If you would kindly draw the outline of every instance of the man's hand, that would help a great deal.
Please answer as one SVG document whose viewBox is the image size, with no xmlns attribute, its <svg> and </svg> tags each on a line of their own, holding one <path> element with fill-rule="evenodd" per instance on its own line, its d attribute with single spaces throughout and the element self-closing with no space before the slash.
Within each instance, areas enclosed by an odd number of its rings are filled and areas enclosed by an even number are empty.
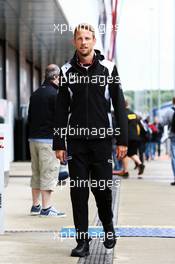
<svg viewBox="0 0 175 264">
<path fill-rule="evenodd" d="M 118 160 L 120 160 L 124 158 L 127 154 L 127 148 L 128 150 L 127 146 L 119 146 L 121 145 L 117 146 L 116 151 L 116 156 Z"/>
<path fill-rule="evenodd" d="M 56 150 L 55 152 L 57 160 L 58 158 L 63 165 L 66 161 L 67 163 L 67 158 L 66 151 L 64 150 Z"/>
</svg>

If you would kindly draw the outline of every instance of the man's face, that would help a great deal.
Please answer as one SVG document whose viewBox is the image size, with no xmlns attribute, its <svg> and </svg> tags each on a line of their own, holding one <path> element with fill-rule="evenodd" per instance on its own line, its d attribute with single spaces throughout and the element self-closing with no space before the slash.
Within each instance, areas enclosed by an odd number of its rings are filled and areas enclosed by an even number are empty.
<svg viewBox="0 0 175 264">
<path fill-rule="evenodd" d="M 76 31 L 76 35 L 74 39 L 74 45 L 79 54 L 84 57 L 88 56 L 92 51 L 96 42 L 96 40 L 94 36 L 93 38 L 93 33 L 90 31 L 83 29 Z"/>
</svg>

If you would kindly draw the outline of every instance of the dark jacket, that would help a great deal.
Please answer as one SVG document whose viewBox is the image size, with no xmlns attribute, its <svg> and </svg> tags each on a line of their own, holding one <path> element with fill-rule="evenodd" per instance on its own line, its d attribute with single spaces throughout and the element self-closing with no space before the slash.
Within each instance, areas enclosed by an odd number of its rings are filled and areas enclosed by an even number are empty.
<svg viewBox="0 0 175 264">
<path fill-rule="evenodd" d="M 113 106 L 117 125 L 120 129 L 120 135 L 116 136 L 118 145 L 123 145 L 127 146 L 127 118 L 126 116 L 124 99 L 116 66 L 112 62 L 105 60 L 103 55 L 101 55 L 99 51 L 95 50 L 96 56 L 95 54 L 93 62 L 88 69 L 80 65 L 77 58 L 76 53 L 72 59 L 61 68 L 61 74 L 60 79 L 61 83 L 58 92 L 56 109 L 55 128 L 56 133 L 54 133 L 53 148 L 54 150 L 59 149 L 65 149 L 65 138 L 60 136 L 60 129 L 63 128 L 70 127 L 75 129 L 84 128 L 88 128 L 88 132 L 83 133 L 74 135 L 68 131 L 67 138 L 77 138 L 96 139 L 100 138 L 100 135 L 95 133 L 95 129 L 99 131 L 102 129 L 106 130 L 105 138 L 112 136 L 107 134 L 107 130 L 112 127 L 111 108 L 111 100 Z M 89 131 L 94 131 L 94 133 L 89 133 Z"/>
<path fill-rule="evenodd" d="M 139 123 L 139 121 L 136 114 L 131 110 L 128 108 L 127 107 L 126 111 L 128 119 L 128 140 L 131 141 L 139 141 L 140 139 L 141 127 Z"/>
<path fill-rule="evenodd" d="M 163 132 L 163 126 L 162 128 L 161 124 L 155 122 L 151 124 L 150 123 L 149 127 L 151 130 L 152 131 L 151 142 L 159 142 L 161 139 Z"/>
<path fill-rule="evenodd" d="M 32 94 L 30 98 L 29 108 L 28 115 L 29 137 L 30 138 L 51 139 L 53 138 L 53 130 L 54 120 L 55 110 L 57 91 L 57 86 L 46 81 L 44 81 L 40 88 L 39 88 L 34 92 Z"/>
</svg>

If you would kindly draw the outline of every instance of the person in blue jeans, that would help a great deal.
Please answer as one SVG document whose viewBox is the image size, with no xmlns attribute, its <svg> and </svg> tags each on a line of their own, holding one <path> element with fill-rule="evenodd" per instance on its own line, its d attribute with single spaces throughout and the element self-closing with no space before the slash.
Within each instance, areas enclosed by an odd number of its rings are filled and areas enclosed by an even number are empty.
<svg viewBox="0 0 175 264">
<path fill-rule="evenodd" d="M 116 153 L 117 143 L 115 137 L 113 137 L 112 142 L 112 156 L 114 164 L 113 171 L 113 175 L 116 175 L 117 171 L 122 170 L 122 161 L 118 159 L 117 160 Z M 112 112 L 112 122 L 113 128 L 114 130 L 117 126 L 116 125 L 114 112 Z"/>
<path fill-rule="evenodd" d="M 121 170 L 122 170 L 122 161 L 117 159 L 116 154 L 116 144 L 114 143 L 112 147 L 112 155 L 114 164 L 113 173 L 114 174 L 116 174 L 116 171 Z"/>
<path fill-rule="evenodd" d="M 152 132 L 151 128 L 149 126 L 150 121 L 150 117 L 148 116 L 144 121 L 145 126 L 147 130 L 147 136 L 145 142 L 145 157 L 148 162 L 151 156 L 151 146 Z"/>
</svg>

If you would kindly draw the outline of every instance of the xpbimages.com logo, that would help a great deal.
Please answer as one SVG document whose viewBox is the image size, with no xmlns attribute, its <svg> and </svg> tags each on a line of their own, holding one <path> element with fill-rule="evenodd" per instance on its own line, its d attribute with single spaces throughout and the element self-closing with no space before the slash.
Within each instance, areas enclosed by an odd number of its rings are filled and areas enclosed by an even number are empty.
<svg viewBox="0 0 175 264">
<path fill-rule="evenodd" d="M 59 186 L 60 190 L 62 190 L 66 188 L 64 187 L 75 188 L 87 188 L 92 190 L 93 189 L 97 189 L 101 191 L 108 189 L 116 188 L 116 189 L 120 188 L 120 180 L 116 179 L 102 179 L 98 180 L 92 179 L 88 179 L 84 180 L 77 177 L 74 181 L 74 179 L 71 179 L 63 183 L 64 182 L 60 182 Z M 112 161 L 107 161 L 108 163 L 112 163 Z M 71 160 L 71 158 L 68 158 L 68 160 Z"/>
<path fill-rule="evenodd" d="M 107 33 L 105 32 L 116 31 L 118 30 L 118 26 L 116 23 L 115 25 L 109 24 L 107 25 L 102 23 L 100 24 L 96 27 L 94 27 L 95 31 L 96 32 L 100 32 L 98 33 L 102 35 L 105 34 Z M 63 23 L 58 24 L 54 23 L 53 26 L 53 31 L 55 32 L 59 32 L 61 35 L 64 34 L 64 33 L 69 31 L 70 32 L 74 32 L 74 28 L 69 24 Z M 82 23 L 81 27 L 77 28 L 80 30 L 83 30 L 85 27 Z M 87 29 L 87 24 L 86 27 Z"/>
<path fill-rule="evenodd" d="M 91 128 L 83 127 L 79 127 L 78 125 L 75 127 L 71 127 L 69 124 L 68 127 L 62 128 L 54 128 L 54 133 L 53 131 L 54 136 L 58 136 L 61 138 L 65 138 L 66 136 L 87 137 L 93 137 L 104 138 L 114 136 L 119 136 L 120 134 L 120 128 L 114 128 L 116 129 L 110 128 L 102 128 L 104 127 L 98 128 L 94 128 L 96 127 Z"/>
<path fill-rule="evenodd" d="M 79 232 L 79 236 L 80 235 L 82 239 L 87 239 L 91 240 L 91 238 L 95 239 L 99 239 L 99 242 L 104 242 L 106 238 L 111 239 L 113 239 L 113 234 L 112 232 L 108 232 L 106 235 L 104 231 L 95 231 L 95 230 L 90 233 L 92 234 L 90 234 L 87 232 Z M 68 229 L 65 233 L 64 231 L 60 233 L 61 232 L 53 232 L 53 240 L 60 241 L 64 241 L 64 240 L 72 238 L 73 239 L 77 239 L 76 233 L 70 229 Z M 120 238 L 120 234 L 119 231 L 115 231 L 115 238 L 118 239 Z"/>
<path fill-rule="evenodd" d="M 77 73 L 70 73 L 66 76 L 61 76 L 60 79 L 60 84 L 62 85 L 66 83 L 71 84 L 98 84 L 99 86 L 103 86 L 109 84 L 107 85 L 114 84 L 120 84 L 120 79 L 118 75 L 114 76 L 96 75 L 88 76 L 87 74 L 86 76 L 80 75 Z"/>
</svg>

